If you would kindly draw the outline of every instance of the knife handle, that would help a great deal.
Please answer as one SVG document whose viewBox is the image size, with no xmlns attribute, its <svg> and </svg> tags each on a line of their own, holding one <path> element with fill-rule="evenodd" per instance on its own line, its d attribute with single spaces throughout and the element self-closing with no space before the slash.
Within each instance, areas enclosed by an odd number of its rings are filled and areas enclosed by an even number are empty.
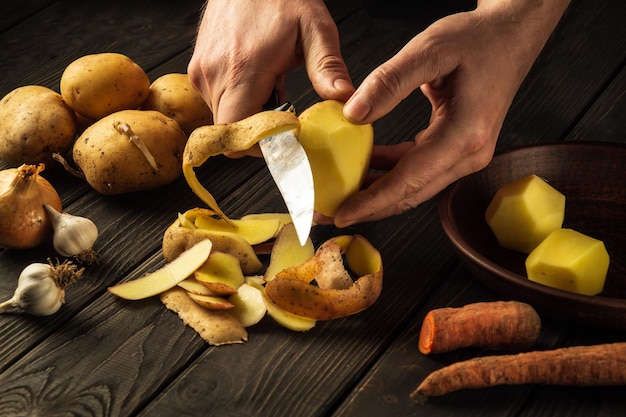
<svg viewBox="0 0 626 417">
<path fill-rule="evenodd" d="M 280 102 L 278 91 L 274 88 L 270 97 L 263 107 L 263 110 L 287 111 L 290 111 L 292 104 L 288 101 L 282 104 Z"/>
</svg>

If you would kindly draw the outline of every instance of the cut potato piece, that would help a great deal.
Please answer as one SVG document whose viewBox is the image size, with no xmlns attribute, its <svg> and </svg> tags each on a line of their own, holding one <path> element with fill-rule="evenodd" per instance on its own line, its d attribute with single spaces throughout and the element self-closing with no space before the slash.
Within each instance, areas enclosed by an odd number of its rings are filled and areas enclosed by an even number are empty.
<svg viewBox="0 0 626 417">
<path fill-rule="evenodd" d="M 227 344 L 242 343 L 248 340 L 248 333 L 241 323 L 233 316 L 225 311 L 209 310 L 199 305 L 192 300 L 183 289 L 176 287 L 165 292 L 160 295 L 160 299 L 167 308 L 177 313 L 179 317 L 184 323 L 192 328 L 206 341 L 210 344 L 217 346 Z"/>
<path fill-rule="evenodd" d="M 372 124 L 353 124 L 343 116 L 343 103 L 332 100 L 326 100 L 315 104 L 303 111 L 299 118 L 300 124 L 298 139 L 305 150 L 309 159 L 313 176 L 315 193 L 314 209 L 318 212 L 329 217 L 334 216 L 336 210 L 345 199 L 359 189 L 368 169 L 374 142 L 374 134 Z"/>
<path fill-rule="evenodd" d="M 270 261 L 265 273 L 264 277 L 267 282 L 274 279 L 277 273 L 287 268 L 299 265 L 314 255 L 315 251 L 312 241 L 309 237 L 304 246 L 301 246 L 293 223 L 288 223 L 280 231 L 274 243 L 271 254 Z"/>
<path fill-rule="evenodd" d="M 262 296 L 260 289 L 247 283 L 245 283 L 239 287 L 237 293 L 230 296 L 227 300 L 235 307 L 228 312 L 235 316 L 242 324 L 246 328 L 254 325 L 261 321 L 266 314 L 267 308 Z"/>
<path fill-rule="evenodd" d="M 157 295 L 173 287 L 190 276 L 203 264 L 208 260 L 212 247 L 212 242 L 209 240 L 202 240 L 184 252 L 177 258 L 160 269 L 140 278 L 113 286 L 108 288 L 109 292 L 122 298 L 132 300 L 136 300 L 146 298 Z"/>
<path fill-rule="evenodd" d="M 296 315 L 289 312 L 279 307 L 263 292 L 261 293 L 267 309 L 267 314 L 279 324 L 286 328 L 295 331 L 304 332 L 313 328 L 316 324 L 316 320 L 309 318 Z"/>
<path fill-rule="evenodd" d="M 213 251 L 206 262 L 202 265 L 194 272 L 194 276 L 197 281 L 211 290 L 219 294 L 235 294 L 237 290 L 244 282 L 244 278 L 239 261 L 237 257 L 225 252 Z"/>
<path fill-rule="evenodd" d="M 603 291 L 610 260 L 603 242 L 571 229 L 560 229 L 553 232 L 532 251 L 525 261 L 527 275 L 530 280 L 541 284 L 571 292 L 586 295 L 597 295 Z"/>
<path fill-rule="evenodd" d="M 565 196 L 554 188 L 541 178 L 535 175 L 530 175 L 504 186 L 499 189 L 488 206 L 485 213 L 485 219 L 502 247 L 514 250 L 528 254 L 553 231 L 561 228 L 565 217 Z"/>
<path fill-rule="evenodd" d="M 233 309 L 234 305 L 223 297 L 220 296 L 202 295 L 197 294 L 188 292 L 187 295 L 195 302 L 201 306 L 208 309 L 213 310 L 222 310 Z"/>
</svg>

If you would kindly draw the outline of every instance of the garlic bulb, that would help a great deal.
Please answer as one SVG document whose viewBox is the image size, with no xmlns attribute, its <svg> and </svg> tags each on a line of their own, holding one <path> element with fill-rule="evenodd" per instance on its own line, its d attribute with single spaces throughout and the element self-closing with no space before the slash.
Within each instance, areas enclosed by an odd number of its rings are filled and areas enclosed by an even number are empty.
<svg viewBox="0 0 626 417">
<path fill-rule="evenodd" d="M 18 279 L 17 287 L 12 298 L 0 304 L 0 313 L 24 313 L 39 316 L 47 316 L 56 313 L 64 302 L 65 294 L 65 288 L 72 283 L 81 278 L 84 269 L 77 269 L 75 265 L 68 260 L 63 263 L 55 265 L 51 263 L 34 263 L 27 266 L 21 273 Z"/>
<path fill-rule="evenodd" d="M 62 206 L 59 195 L 50 183 L 39 175 L 45 168 L 43 164 L 37 165 L 23 165 L 18 168 L 10 168 L 0 171 L 0 247 L 11 249 L 28 249 L 33 248 L 41 244 L 51 236 L 52 230 L 51 223 L 42 205 L 47 204 L 60 211 Z"/>
<path fill-rule="evenodd" d="M 93 246 L 98 236 L 98 231 L 97 227 L 90 219 L 65 213 L 61 213 L 49 205 L 44 206 L 52 221 L 53 233 L 53 246 L 56 252 L 65 257 L 75 257 L 82 262 L 86 262 L 91 263 L 97 259 L 97 255 L 93 250 Z"/>
</svg>

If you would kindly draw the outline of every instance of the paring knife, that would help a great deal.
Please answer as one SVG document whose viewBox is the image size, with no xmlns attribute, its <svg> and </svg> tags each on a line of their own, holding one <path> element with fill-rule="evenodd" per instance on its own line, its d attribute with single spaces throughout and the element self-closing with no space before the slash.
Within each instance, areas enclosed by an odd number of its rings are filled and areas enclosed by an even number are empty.
<svg viewBox="0 0 626 417">
<path fill-rule="evenodd" d="M 262 139 L 258 142 L 267 166 L 282 196 L 293 222 L 300 243 L 303 247 L 309 236 L 313 220 L 314 204 L 314 188 L 312 172 L 308 158 L 297 138 L 294 129 Z M 279 111 L 294 111 L 290 102 L 274 108 Z"/>
</svg>

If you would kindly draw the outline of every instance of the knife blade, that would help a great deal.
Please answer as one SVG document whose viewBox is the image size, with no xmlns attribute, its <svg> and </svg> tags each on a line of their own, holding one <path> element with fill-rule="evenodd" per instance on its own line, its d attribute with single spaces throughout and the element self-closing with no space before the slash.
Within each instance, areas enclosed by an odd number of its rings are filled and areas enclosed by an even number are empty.
<svg viewBox="0 0 626 417">
<path fill-rule="evenodd" d="M 312 225 L 314 208 L 314 189 L 312 172 L 307 155 L 297 138 L 293 129 L 262 139 L 258 143 L 268 168 L 279 190 L 294 224 L 299 241 L 302 246 L 307 242 Z M 281 111 L 290 111 L 294 108 L 288 103 L 274 109 Z"/>
</svg>

